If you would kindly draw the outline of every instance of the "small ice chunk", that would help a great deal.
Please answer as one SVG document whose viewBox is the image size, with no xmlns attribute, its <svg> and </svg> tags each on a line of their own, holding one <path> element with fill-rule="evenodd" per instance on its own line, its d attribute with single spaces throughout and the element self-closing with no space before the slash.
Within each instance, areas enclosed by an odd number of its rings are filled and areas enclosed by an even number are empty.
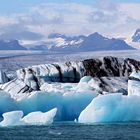
<svg viewBox="0 0 140 140">
<path fill-rule="evenodd" d="M 39 111 L 38 112 L 34 112 L 30 113 L 27 115 L 22 119 L 25 123 L 25 124 L 32 125 L 42 125 L 49 124 L 53 123 L 53 120 L 57 112 L 57 108 L 55 108 L 51 110 L 50 111 L 43 113 Z"/>
<path fill-rule="evenodd" d="M 22 119 L 23 115 L 23 112 L 21 111 L 11 111 L 13 112 L 8 112 L 3 114 L 2 117 L 3 115 L 3 120 L 4 121 L 0 122 L 0 126 L 6 126 L 4 127 L 9 126 L 23 125 L 24 124 L 21 119 Z"/>
</svg>

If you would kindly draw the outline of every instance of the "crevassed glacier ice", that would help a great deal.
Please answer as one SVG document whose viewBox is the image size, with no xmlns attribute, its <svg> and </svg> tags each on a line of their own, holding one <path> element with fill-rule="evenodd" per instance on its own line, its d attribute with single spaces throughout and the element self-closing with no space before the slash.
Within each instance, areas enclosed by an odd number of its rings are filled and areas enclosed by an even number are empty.
<svg viewBox="0 0 140 140">
<path fill-rule="evenodd" d="M 124 96 L 120 93 L 114 93 L 116 94 L 111 94 L 95 97 L 92 101 L 81 113 L 78 119 L 78 122 L 81 123 L 93 123 L 110 122 L 135 121 L 140 121 L 140 110 L 139 112 L 140 104 L 140 96 L 134 96 L 136 95 L 128 96 Z"/>
<path fill-rule="evenodd" d="M 29 113 L 29 114 L 24 117 L 23 116 L 23 111 L 15 111 L 7 112 L 2 115 L 3 117 L 3 121 L 0 122 L 0 126 L 7 127 L 5 126 L 10 126 L 25 125 L 44 125 L 53 123 L 53 120 L 56 114 L 57 110 L 57 108 L 55 108 L 49 111 L 44 113 L 40 111 L 36 112 Z"/>
<path fill-rule="evenodd" d="M 129 97 L 131 95 L 136 95 L 140 96 L 140 72 L 131 72 L 133 73 L 129 76 L 128 85 L 128 93 Z"/>
<path fill-rule="evenodd" d="M 8 82 L 9 80 L 6 74 L 4 74 L 6 73 L 1 70 L 0 71 L 0 84 L 2 84 Z"/>
</svg>

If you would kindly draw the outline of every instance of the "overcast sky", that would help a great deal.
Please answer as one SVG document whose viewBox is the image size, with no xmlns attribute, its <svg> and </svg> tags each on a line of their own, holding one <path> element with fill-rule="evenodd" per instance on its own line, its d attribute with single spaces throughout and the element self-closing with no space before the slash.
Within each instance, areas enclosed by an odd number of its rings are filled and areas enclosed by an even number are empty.
<svg viewBox="0 0 140 140">
<path fill-rule="evenodd" d="M 85 34 L 86 35 L 90 34 L 94 32 L 98 32 L 104 35 L 116 37 L 130 37 L 134 33 L 137 28 L 140 28 L 140 0 L 58 0 L 4 0 L 0 2 L 0 38 L 12 38 L 24 40 L 41 40 L 47 38 L 48 34 L 56 32 L 56 33 L 60 33 L 64 34 L 73 35 Z"/>
</svg>

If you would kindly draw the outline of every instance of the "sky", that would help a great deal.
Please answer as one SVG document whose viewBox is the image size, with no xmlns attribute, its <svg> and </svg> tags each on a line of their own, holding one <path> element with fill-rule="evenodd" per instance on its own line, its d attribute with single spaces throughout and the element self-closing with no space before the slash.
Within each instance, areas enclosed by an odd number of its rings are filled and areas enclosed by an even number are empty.
<svg viewBox="0 0 140 140">
<path fill-rule="evenodd" d="M 140 28 L 140 0 L 58 0 L 0 0 L 0 39 L 13 39 L 37 41 L 47 40 L 47 36 L 51 33 L 58 33 L 65 34 L 71 36 L 84 34 L 82 35 L 88 35 L 95 32 L 98 32 L 106 36 L 117 37 L 130 38 L 133 34 L 137 28 Z"/>
</svg>

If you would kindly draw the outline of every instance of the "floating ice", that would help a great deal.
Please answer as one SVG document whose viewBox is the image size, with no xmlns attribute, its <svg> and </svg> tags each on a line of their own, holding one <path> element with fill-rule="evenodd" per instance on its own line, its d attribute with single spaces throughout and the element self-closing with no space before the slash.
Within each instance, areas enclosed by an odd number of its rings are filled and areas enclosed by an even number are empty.
<svg viewBox="0 0 140 140">
<path fill-rule="evenodd" d="M 18 94 L 13 93 L 7 93 L 0 90 L 0 115 L 4 114 L 3 113 L 15 110 L 22 110 L 24 115 L 28 115 L 23 119 L 28 124 L 37 124 L 35 123 L 41 124 L 49 121 L 44 117 L 47 117 L 41 112 L 46 112 L 54 108 L 58 108 L 54 118 L 53 117 L 54 121 L 70 121 L 79 120 L 79 122 L 84 123 L 102 122 L 123 121 L 140 120 L 140 114 L 138 109 L 140 106 L 139 104 L 140 100 L 140 96 L 132 96 L 134 95 L 138 95 L 139 87 L 140 83 L 138 79 L 140 75 L 132 73 L 131 78 L 133 74 L 133 78 L 129 80 L 128 87 L 128 92 L 130 96 L 123 96 L 122 94 L 116 93 L 108 95 L 101 96 L 97 96 L 100 90 L 100 81 L 96 81 L 95 79 L 90 76 L 86 76 L 81 79 L 79 83 L 45 83 L 40 87 L 41 91 L 37 91 L 29 93 L 23 93 Z M 5 91 L 11 91 L 12 85 L 11 86 Z M 5 83 L 3 86 L 7 86 Z M 14 83 L 12 87 L 15 87 Z M 44 119 L 37 119 L 39 118 L 44 118 Z M 19 83 L 18 81 L 15 83 Z M 22 84 L 24 85 L 24 81 Z M 41 120 L 43 121 L 36 121 Z"/>
<path fill-rule="evenodd" d="M 47 112 L 43 113 L 39 111 L 38 112 L 34 112 L 30 113 L 23 118 L 22 119 L 23 115 L 23 111 L 13 111 L 5 113 L 1 116 L 3 116 L 3 120 L 4 121 L 0 122 L 0 126 L 5 126 L 3 127 L 10 126 L 25 125 L 44 125 L 53 123 L 53 120 L 56 114 L 57 110 L 56 108 L 53 109 Z"/>
<path fill-rule="evenodd" d="M 57 110 L 57 108 L 55 108 L 47 112 L 43 113 L 39 111 L 38 112 L 34 112 L 30 113 L 23 118 L 22 121 L 26 123 L 24 124 L 33 125 L 42 125 L 49 124 L 53 123 L 53 120 L 56 114 Z"/>
<path fill-rule="evenodd" d="M 56 107 L 58 110 L 56 115 L 55 120 L 61 120 L 59 121 L 68 120 L 74 120 L 75 118 L 78 119 L 78 117 L 81 111 L 91 102 L 93 98 L 97 96 L 97 94 L 93 91 L 89 92 L 67 92 L 62 94 L 61 92 L 36 92 L 32 93 L 32 95 L 17 102 L 18 103 L 18 107 L 19 109 L 24 111 L 25 114 L 27 114 L 31 112 L 37 111 L 37 110 L 45 112 L 50 110 L 51 109 Z"/>
<path fill-rule="evenodd" d="M 4 114 L 3 113 L 15 110 L 18 110 L 17 107 L 15 100 L 10 97 L 10 95 L 6 92 L 0 91 L 0 115 Z"/>
<path fill-rule="evenodd" d="M 139 112 L 140 104 L 140 97 L 138 96 L 124 96 L 120 93 L 114 93 L 116 94 L 111 94 L 99 96 L 93 99 L 93 100 L 81 113 L 79 117 L 78 122 L 83 123 L 88 123 L 105 122 L 114 122 L 131 121 L 140 121 L 140 110 Z"/>
<path fill-rule="evenodd" d="M 55 117 L 55 120 L 59 120 L 61 121 L 65 120 L 72 121 L 75 119 L 78 119 L 79 115 L 81 112 L 92 100 L 94 98 L 97 96 L 96 92 L 92 91 L 77 92 L 68 90 L 64 91 L 66 92 L 52 91 L 48 92 L 44 91 L 39 91 L 30 93 L 30 95 L 26 96 L 23 98 L 16 100 L 12 98 L 11 98 L 9 94 L 5 92 L 0 91 L 0 115 L 2 116 L 3 113 L 12 111 L 17 110 L 21 110 L 25 113 L 23 114 L 26 115 L 32 112 L 39 111 L 46 112 L 54 108 L 57 108 L 58 110 Z"/>
<path fill-rule="evenodd" d="M 3 114 L 2 117 L 3 115 L 3 120 L 4 121 L 0 122 L 0 126 L 12 126 L 21 125 L 25 124 L 22 122 L 23 112 L 21 111 L 11 111 L 13 112 L 8 112 Z"/>
</svg>

